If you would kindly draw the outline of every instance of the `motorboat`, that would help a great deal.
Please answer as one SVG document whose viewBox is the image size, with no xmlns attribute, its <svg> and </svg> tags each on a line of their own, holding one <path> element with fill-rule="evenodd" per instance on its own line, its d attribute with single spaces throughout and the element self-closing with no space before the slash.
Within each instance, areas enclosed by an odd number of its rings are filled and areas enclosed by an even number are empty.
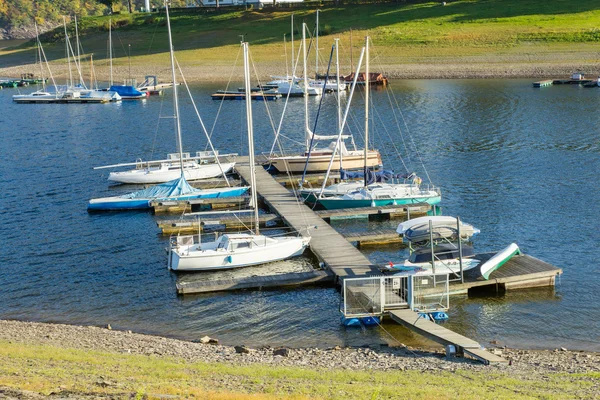
<svg viewBox="0 0 600 400">
<path fill-rule="evenodd" d="M 413 251 L 408 259 L 400 263 L 396 264 L 391 263 L 386 268 L 393 271 L 419 273 L 440 275 L 447 274 L 460 274 L 461 269 L 460 264 L 462 259 L 462 271 L 470 270 L 478 266 L 481 261 L 473 257 L 475 255 L 472 247 L 468 245 L 464 244 L 460 247 L 453 243 L 440 243 L 433 246 L 433 259 L 432 256 L 432 248 L 428 246 L 417 249 Z M 459 256 L 462 248 L 462 257 Z"/>
<path fill-rule="evenodd" d="M 415 243 L 428 241 L 432 235 L 434 240 L 440 240 L 444 239 L 451 240 L 457 240 L 459 227 L 461 234 L 461 240 L 467 240 L 481 231 L 470 224 L 461 221 L 459 226 L 457 217 L 447 216 L 425 216 L 405 221 L 399 224 L 396 230 L 398 234 L 403 236 L 406 240 Z M 430 224 L 433 229 L 432 234 L 430 234 Z"/>
</svg>

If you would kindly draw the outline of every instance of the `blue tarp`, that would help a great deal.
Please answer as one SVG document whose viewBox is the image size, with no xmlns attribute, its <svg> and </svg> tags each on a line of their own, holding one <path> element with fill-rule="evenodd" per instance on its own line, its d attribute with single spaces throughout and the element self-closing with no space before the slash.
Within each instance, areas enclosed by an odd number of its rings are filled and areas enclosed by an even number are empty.
<svg viewBox="0 0 600 400">
<path fill-rule="evenodd" d="M 367 171 L 367 182 L 368 184 L 376 182 L 386 182 L 395 179 L 409 179 L 415 176 L 415 173 L 407 174 L 396 174 L 390 170 L 385 170 L 374 172 L 369 169 Z M 364 177 L 364 173 L 361 171 L 346 171 L 342 169 L 340 171 L 340 177 L 342 180 L 355 179 L 359 179 Z"/>
<path fill-rule="evenodd" d="M 189 185 L 185 178 L 181 177 L 174 180 L 125 195 L 121 196 L 122 198 L 133 199 L 158 199 L 197 193 L 201 193 L 202 191 L 194 188 Z"/>
<path fill-rule="evenodd" d="M 109 90 L 117 93 L 121 96 L 123 97 L 125 96 L 129 97 L 136 96 L 142 96 L 143 94 L 142 92 L 138 91 L 135 87 L 128 85 L 112 85 Z"/>
</svg>

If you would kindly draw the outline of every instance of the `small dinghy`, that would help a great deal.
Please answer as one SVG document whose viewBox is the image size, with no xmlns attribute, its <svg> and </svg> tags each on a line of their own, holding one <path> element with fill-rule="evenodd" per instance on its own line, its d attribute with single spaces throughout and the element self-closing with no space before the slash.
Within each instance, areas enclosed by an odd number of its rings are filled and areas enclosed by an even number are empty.
<svg viewBox="0 0 600 400">
<path fill-rule="evenodd" d="M 458 225 L 458 219 L 450 216 L 428 216 L 409 220 L 399 224 L 396 232 L 404 237 L 408 242 L 417 243 L 427 241 L 433 238 L 433 240 L 457 240 L 459 226 L 461 239 L 467 240 L 481 231 L 470 224 L 460 221 L 460 225 Z M 430 233 L 430 222 L 433 230 Z"/>
</svg>

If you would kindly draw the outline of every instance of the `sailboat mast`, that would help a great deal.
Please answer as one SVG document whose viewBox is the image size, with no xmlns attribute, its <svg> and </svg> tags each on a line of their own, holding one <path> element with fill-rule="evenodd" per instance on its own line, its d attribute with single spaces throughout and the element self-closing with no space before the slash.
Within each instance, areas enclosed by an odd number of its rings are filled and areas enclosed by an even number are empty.
<svg viewBox="0 0 600 400">
<path fill-rule="evenodd" d="M 342 116 L 341 105 L 340 84 L 339 79 L 340 75 L 339 64 L 339 38 L 334 39 L 335 43 L 336 55 L 336 81 L 337 89 L 336 93 L 337 99 L 337 120 L 338 124 L 337 129 L 337 133 L 341 132 L 342 128 Z M 343 169 L 343 162 L 342 157 L 343 149 L 339 149 L 340 169 Z M 337 139 L 341 141 L 341 134 L 339 134 Z"/>
<path fill-rule="evenodd" d="M 78 33 L 78 27 L 77 18 L 75 14 L 74 18 L 75 24 L 76 42 L 77 52 L 77 57 L 75 61 L 76 67 L 77 65 L 78 70 L 80 70 L 80 64 L 81 66 L 80 57 L 80 45 Z M 84 86 L 84 84 L 80 71 L 80 85 Z"/>
<path fill-rule="evenodd" d="M 291 17 L 291 68 L 292 74 L 294 71 L 294 15 L 292 12 Z"/>
<path fill-rule="evenodd" d="M 286 66 L 286 78 L 289 77 L 288 63 L 287 52 L 286 34 L 284 33 L 283 37 L 284 43 L 285 64 Z"/>
<path fill-rule="evenodd" d="M 110 83 L 109 87 L 114 85 L 113 84 L 113 74 L 112 55 L 112 19 L 109 19 L 109 49 L 110 69 Z"/>
<path fill-rule="evenodd" d="M 305 130 L 306 150 L 308 153 L 310 144 L 311 138 L 309 127 L 309 122 L 308 99 L 308 88 L 307 65 L 307 59 L 306 36 L 305 32 L 306 28 L 306 23 L 302 23 L 302 36 L 303 58 L 303 67 L 304 99 Z"/>
<path fill-rule="evenodd" d="M 169 13 L 168 1 L 165 0 L 165 8 L 168 31 L 169 46 L 171 66 L 172 71 L 173 89 L 173 95 L 174 115 L 176 128 L 178 148 L 180 162 L 181 176 L 184 177 L 183 156 L 182 146 L 181 129 L 179 115 L 179 111 L 177 91 L 177 85 L 175 69 L 174 52 L 172 42 L 172 38 L 170 22 Z"/>
<path fill-rule="evenodd" d="M 315 51 L 316 61 L 315 72 L 315 79 L 318 79 L 318 75 L 319 57 L 319 11 L 317 8 L 316 13 L 316 30 Z"/>
<path fill-rule="evenodd" d="M 248 42 L 244 42 L 242 43 L 244 55 L 244 72 L 245 94 L 246 114 L 248 138 L 249 157 L 250 177 L 251 182 L 250 183 L 251 199 L 254 210 L 255 232 L 258 236 L 259 232 L 259 220 L 257 199 L 255 167 L 254 152 L 253 129 L 251 98 L 250 75 L 248 48 Z"/>
<path fill-rule="evenodd" d="M 65 36 L 66 53 L 67 57 L 69 74 L 69 81 L 67 85 L 72 87 L 73 85 L 72 70 L 71 72 L 70 59 L 69 44 L 69 39 L 66 26 L 66 20 L 64 16 L 63 17 L 63 21 Z"/>
<path fill-rule="evenodd" d="M 365 133 L 364 156 L 364 187 L 366 188 L 368 185 L 367 173 L 368 157 L 369 130 L 369 94 L 370 90 L 369 73 L 369 38 L 367 35 L 366 39 L 365 50 L 366 55 L 365 70 Z"/>
<path fill-rule="evenodd" d="M 43 61 L 42 56 L 41 44 L 39 39 L 39 35 L 37 25 L 37 23 L 34 23 L 35 26 L 38 51 L 38 56 L 40 64 L 40 76 L 42 83 L 42 87 L 43 91 L 46 91 L 46 85 L 44 77 Z"/>
</svg>

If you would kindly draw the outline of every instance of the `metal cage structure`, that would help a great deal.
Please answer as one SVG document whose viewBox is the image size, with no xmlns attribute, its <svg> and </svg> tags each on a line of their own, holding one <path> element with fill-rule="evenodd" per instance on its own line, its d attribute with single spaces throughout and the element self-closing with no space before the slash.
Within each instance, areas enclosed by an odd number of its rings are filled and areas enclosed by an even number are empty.
<svg viewBox="0 0 600 400">
<path fill-rule="evenodd" d="M 349 278 L 343 280 L 343 301 L 340 305 L 340 310 L 345 317 L 352 317 L 381 316 L 387 311 L 398 309 L 408 309 L 426 312 L 447 310 L 449 306 L 449 282 L 448 275 L 410 274 L 403 275 Z"/>
</svg>

